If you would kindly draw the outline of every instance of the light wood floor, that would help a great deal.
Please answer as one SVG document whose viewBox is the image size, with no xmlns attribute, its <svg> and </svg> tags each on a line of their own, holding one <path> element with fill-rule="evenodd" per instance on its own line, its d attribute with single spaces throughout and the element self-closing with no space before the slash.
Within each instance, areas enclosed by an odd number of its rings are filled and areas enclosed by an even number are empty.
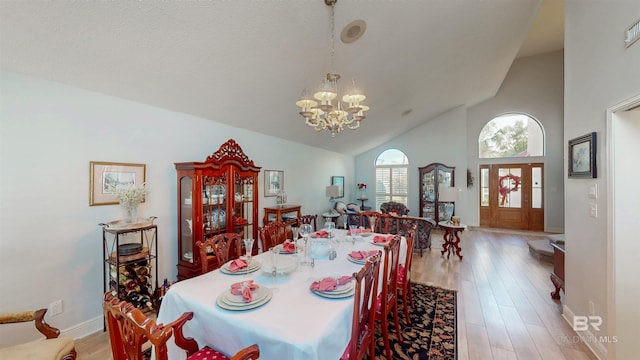
<svg viewBox="0 0 640 360">
<path fill-rule="evenodd" d="M 432 251 L 425 251 L 422 258 L 416 254 L 413 265 L 413 281 L 458 290 L 458 348 L 460 360 L 517 359 L 523 360 L 536 359 L 597 359 L 585 345 L 573 341 L 575 333 L 561 316 L 561 303 L 551 299 L 549 293 L 554 289 L 548 277 L 553 265 L 534 259 L 528 252 L 526 240 L 542 238 L 541 236 L 526 232 L 488 231 L 475 229 L 464 231 L 462 235 L 462 262 L 457 257 L 448 259 L 440 257 L 442 234 L 434 233 L 434 243 Z M 76 341 L 79 360 L 103 360 L 112 359 L 106 333 L 100 332 Z"/>
</svg>

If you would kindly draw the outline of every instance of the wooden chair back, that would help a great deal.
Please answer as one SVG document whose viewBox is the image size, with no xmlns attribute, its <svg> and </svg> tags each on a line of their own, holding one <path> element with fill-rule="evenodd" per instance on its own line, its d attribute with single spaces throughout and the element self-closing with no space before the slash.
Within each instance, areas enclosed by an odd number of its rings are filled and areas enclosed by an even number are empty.
<svg viewBox="0 0 640 360">
<path fill-rule="evenodd" d="M 269 223 L 262 227 L 258 229 L 262 246 L 262 250 L 263 252 L 267 251 L 274 246 L 282 243 L 286 240 L 292 238 L 292 231 L 289 224 L 282 222 L 277 221 Z"/>
<path fill-rule="evenodd" d="M 398 274 L 398 287 L 397 289 L 398 297 L 402 297 L 402 302 L 404 310 L 405 319 L 409 325 L 411 322 L 408 311 L 409 306 L 413 307 L 412 291 L 411 284 L 411 269 L 414 250 L 413 245 L 414 247 L 416 236 L 416 229 L 418 225 L 414 224 L 406 237 L 407 245 L 407 250 L 405 258 L 404 265 L 399 265 Z"/>
<path fill-rule="evenodd" d="M 397 281 L 399 258 L 399 251 L 401 239 L 401 235 L 395 235 L 388 243 L 384 249 L 385 256 L 384 261 L 382 286 L 379 298 L 379 303 L 376 313 L 376 319 L 380 321 L 385 349 L 387 358 L 391 358 L 391 351 L 389 341 L 389 337 L 388 314 L 393 312 L 395 325 L 395 329 L 398 340 L 402 345 L 403 342 L 402 333 L 400 328 L 398 316 L 398 293 Z M 411 251 L 409 248 L 407 251 Z"/>
<path fill-rule="evenodd" d="M 390 234 L 393 229 L 397 229 L 397 226 L 394 226 L 397 220 L 397 217 L 387 213 L 380 213 L 377 218 L 377 226 L 376 228 L 377 232 L 385 234 Z"/>
<path fill-rule="evenodd" d="M 154 320 L 147 317 L 142 311 L 125 301 L 121 301 L 112 295 L 111 292 L 106 292 L 103 299 L 103 307 L 110 339 L 113 357 L 114 360 L 143 360 L 142 344 L 149 341 L 154 348 L 157 360 L 168 360 L 167 343 L 172 336 L 175 340 L 175 344 L 186 352 L 187 359 L 202 359 L 205 352 L 209 352 L 214 349 L 205 346 L 203 349 L 199 349 L 198 343 L 192 338 L 184 338 L 183 325 L 194 317 L 193 312 L 185 312 L 178 319 L 166 324 L 157 324 Z M 260 352 L 258 346 L 255 344 L 242 349 L 230 358 L 230 360 L 254 360 L 259 359 Z"/>
<path fill-rule="evenodd" d="M 374 359 L 375 353 L 375 299 L 377 291 L 381 252 L 378 250 L 378 254 L 371 257 L 368 260 L 358 273 L 352 274 L 355 280 L 354 305 L 350 341 L 341 359 L 358 360 L 364 358 L 368 351 L 370 359 Z"/>
<path fill-rule="evenodd" d="M 371 224 L 373 224 L 373 228 L 374 232 L 378 232 L 378 222 L 382 214 L 382 213 L 374 211 L 365 211 L 359 213 L 359 222 L 358 226 L 362 226 L 365 228 L 371 228 Z"/>
<path fill-rule="evenodd" d="M 241 254 L 242 239 L 243 235 L 242 233 L 222 233 L 207 239 L 203 242 L 198 240 L 196 244 L 199 249 L 200 259 L 203 274 L 220 267 L 227 262 L 234 259 L 237 259 Z"/>
<path fill-rule="evenodd" d="M 311 224 L 313 227 L 313 231 L 317 231 L 317 214 L 308 214 L 306 215 L 302 215 L 298 220 L 298 226 L 300 226 L 303 224 Z"/>
</svg>

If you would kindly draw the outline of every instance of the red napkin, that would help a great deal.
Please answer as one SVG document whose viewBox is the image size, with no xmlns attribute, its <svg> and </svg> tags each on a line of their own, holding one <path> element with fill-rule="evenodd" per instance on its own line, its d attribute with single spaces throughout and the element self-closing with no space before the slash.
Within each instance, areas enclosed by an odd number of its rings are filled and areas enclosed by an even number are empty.
<svg viewBox="0 0 640 360">
<path fill-rule="evenodd" d="M 311 290 L 320 291 L 331 291 L 336 290 L 337 286 L 345 284 L 352 280 L 352 276 L 342 276 L 336 280 L 334 277 L 326 277 L 318 281 L 313 282 L 310 287 Z"/>
<path fill-rule="evenodd" d="M 236 272 L 239 270 L 247 267 L 247 262 L 243 259 L 235 259 L 229 264 L 229 268 L 231 272 Z"/>
<path fill-rule="evenodd" d="M 373 240 L 375 244 L 376 243 L 386 243 L 390 241 L 394 236 L 392 235 L 388 236 L 376 235 Z"/>
<path fill-rule="evenodd" d="M 316 237 L 323 238 L 327 238 L 329 234 L 327 231 L 323 230 L 316 232 Z"/>
<path fill-rule="evenodd" d="M 253 291 L 259 288 L 259 285 L 253 283 L 253 280 L 246 281 L 235 283 L 231 285 L 231 293 L 235 295 L 243 295 L 243 302 L 252 302 L 252 291 Z"/>
<path fill-rule="evenodd" d="M 367 258 L 376 254 L 377 252 L 376 250 L 373 250 L 369 251 L 353 251 L 348 255 L 352 258 L 356 260 L 362 260 Z"/>
<path fill-rule="evenodd" d="M 286 253 L 293 253 L 296 251 L 296 247 L 294 243 L 293 242 L 285 241 L 283 244 L 283 248 Z"/>
</svg>

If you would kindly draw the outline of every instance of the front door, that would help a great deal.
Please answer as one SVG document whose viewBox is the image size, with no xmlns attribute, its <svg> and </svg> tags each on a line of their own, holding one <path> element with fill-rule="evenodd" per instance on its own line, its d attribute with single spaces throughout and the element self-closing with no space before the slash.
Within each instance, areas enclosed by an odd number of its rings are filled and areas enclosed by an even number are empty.
<svg viewBox="0 0 640 360">
<path fill-rule="evenodd" d="M 543 178 L 543 163 L 533 164 L 504 164 L 480 165 L 480 226 L 515 229 L 544 231 Z"/>
</svg>

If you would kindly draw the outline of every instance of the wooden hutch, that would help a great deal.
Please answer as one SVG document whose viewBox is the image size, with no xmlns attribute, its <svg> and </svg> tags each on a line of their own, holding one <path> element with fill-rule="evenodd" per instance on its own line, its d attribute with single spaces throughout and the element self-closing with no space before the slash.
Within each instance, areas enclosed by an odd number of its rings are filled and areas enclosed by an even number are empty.
<svg viewBox="0 0 640 360">
<path fill-rule="evenodd" d="M 252 253 L 257 254 L 258 224 L 258 175 L 261 168 L 257 166 L 246 156 L 241 147 L 231 138 L 203 162 L 191 162 L 175 163 L 177 174 L 178 240 L 178 280 L 190 278 L 201 274 L 201 262 L 196 242 L 212 237 L 217 234 L 230 232 L 243 233 L 243 237 L 256 239 Z"/>
</svg>

